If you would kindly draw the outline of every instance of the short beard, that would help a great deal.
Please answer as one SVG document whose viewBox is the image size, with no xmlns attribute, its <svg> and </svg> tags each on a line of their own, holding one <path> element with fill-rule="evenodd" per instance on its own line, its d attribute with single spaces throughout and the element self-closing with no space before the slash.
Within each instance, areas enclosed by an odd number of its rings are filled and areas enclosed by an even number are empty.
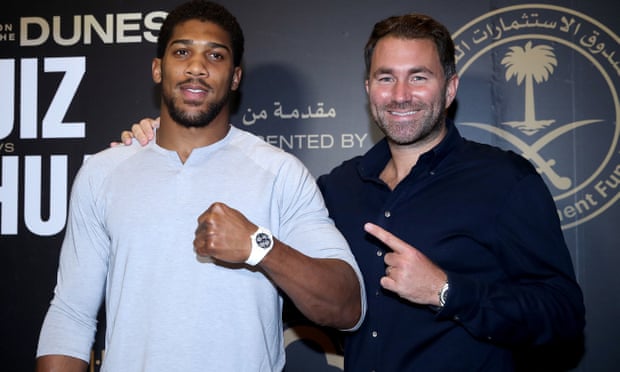
<svg viewBox="0 0 620 372">
<path fill-rule="evenodd" d="M 443 91 L 437 107 L 442 109 L 438 112 L 431 110 L 427 110 L 428 116 L 424 117 L 420 122 L 407 124 L 412 127 L 419 126 L 417 133 L 411 133 L 404 136 L 402 132 L 396 131 L 398 125 L 393 126 L 384 119 L 379 113 L 384 112 L 392 108 L 405 108 L 410 107 L 414 109 L 413 105 L 405 104 L 401 104 L 394 102 L 388 105 L 383 106 L 380 110 L 376 109 L 373 115 L 376 123 L 379 128 L 390 141 L 396 145 L 405 146 L 420 144 L 431 141 L 440 133 L 447 116 L 446 110 L 444 109 L 446 101 L 445 96 L 445 91 Z M 425 105 L 421 107 L 415 107 L 416 109 L 423 108 L 434 108 Z"/>
<path fill-rule="evenodd" d="M 220 113 L 228 101 L 231 93 L 227 93 L 220 101 L 209 104 L 208 108 L 196 114 L 190 114 L 181 110 L 175 105 L 174 98 L 170 97 L 163 97 L 163 101 L 167 108 L 170 116 L 176 123 L 188 128 L 200 128 L 205 127 L 215 119 Z"/>
</svg>

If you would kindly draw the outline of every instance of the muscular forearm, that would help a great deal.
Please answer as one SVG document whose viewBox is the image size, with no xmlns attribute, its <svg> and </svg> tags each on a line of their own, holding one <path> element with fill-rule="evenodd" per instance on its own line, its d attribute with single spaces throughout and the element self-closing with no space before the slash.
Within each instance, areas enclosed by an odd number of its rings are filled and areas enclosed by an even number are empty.
<svg viewBox="0 0 620 372">
<path fill-rule="evenodd" d="M 36 372 L 86 372 L 88 365 L 88 363 L 80 359 L 62 355 L 45 355 L 37 359 Z"/>
<path fill-rule="evenodd" d="M 289 296 L 299 310 L 309 319 L 319 324 L 342 329 L 353 328 L 361 317 L 361 299 L 359 282 L 353 269 L 345 261 L 333 259 L 316 259 L 308 257 L 276 240 L 276 245 L 260 264 L 265 273 Z"/>
</svg>

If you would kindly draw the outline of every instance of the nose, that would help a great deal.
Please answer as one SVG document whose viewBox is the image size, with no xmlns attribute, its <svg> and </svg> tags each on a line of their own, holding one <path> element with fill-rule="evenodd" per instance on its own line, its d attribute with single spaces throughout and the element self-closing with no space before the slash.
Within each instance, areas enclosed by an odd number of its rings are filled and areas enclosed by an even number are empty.
<svg viewBox="0 0 620 372">
<path fill-rule="evenodd" d="M 407 82 L 402 80 L 398 80 L 394 85 L 392 91 L 393 100 L 400 102 L 404 101 L 408 101 L 411 97 L 410 87 L 408 83 Z"/>
<path fill-rule="evenodd" d="M 200 56 L 195 56 L 189 60 L 185 73 L 190 76 L 195 77 L 208 77 L 209 75 L 207 64 L 205 60 Z"/>
</svg>

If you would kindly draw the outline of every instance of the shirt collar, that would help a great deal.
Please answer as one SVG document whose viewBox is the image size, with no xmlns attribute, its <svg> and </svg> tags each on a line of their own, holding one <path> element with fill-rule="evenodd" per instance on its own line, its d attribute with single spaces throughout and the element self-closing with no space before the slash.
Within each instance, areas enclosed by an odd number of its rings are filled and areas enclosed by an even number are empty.
<svg viewBox="0 0 620 372">
<path fill-rule="evenodd" d="M 376 144 L 362 157 L 358 166 L 358 170 L 362 178 L 377 180 L 391 157 L 389 146 L 385 137 Z M 446 119 L 446 125 L 447 133 L 443 140 L 436 146 L 428 152 L 423 154 L 418 161 L 418 164 L 425 164 L 431 168 L 435 168 L 445 157 L 459 146 L 463 140 L 459 132 L 454 123 L 451 119 Z"/>
</svg>

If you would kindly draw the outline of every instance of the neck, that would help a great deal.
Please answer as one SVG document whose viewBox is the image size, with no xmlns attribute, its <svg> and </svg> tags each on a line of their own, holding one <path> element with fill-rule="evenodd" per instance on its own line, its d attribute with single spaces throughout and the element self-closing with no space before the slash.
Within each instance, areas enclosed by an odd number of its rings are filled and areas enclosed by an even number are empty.
<svg viewBox="0 0 620 372">
<path fill-rule="evenodd" d="M 417 162 L 421 153 L 412 151 L 409 149 L 404 149 L 396 145 L 390 144 L 391 157 L 380 175 L 380 179 L 387 184 L 390 189 L 394 190 L 399 183 L 408 175 Z"/>
<path fill-rule="evenodd" d="M 156 133 L 156 143 L 161 147 L 176 152 L 183 163 L 187 160 L 194 149 L 207 146 L 219 141 L 226 136 L 230 128 L 229 119 L 228 115 L 221 115 L 204 127 L 187 127 L 172 120 L 167 114 L 162 111 L 160 119 L 160 126 Z"/>
<path fill-rule="evenodd" d="M 380 179 L 386 183 L 392 190 L 408 175 L 416 164 L 421 155 L 431 150 L 441 142 L 446 135 L 447 130 L 444 124 L 436 136 L 426 141 L 420 141 L 410 144 L 404 145 L 400 145 L 388 139 L 388 143 L 391 155 L 391 158 L 386 165 L 380 175 Z"/>
</svg>

